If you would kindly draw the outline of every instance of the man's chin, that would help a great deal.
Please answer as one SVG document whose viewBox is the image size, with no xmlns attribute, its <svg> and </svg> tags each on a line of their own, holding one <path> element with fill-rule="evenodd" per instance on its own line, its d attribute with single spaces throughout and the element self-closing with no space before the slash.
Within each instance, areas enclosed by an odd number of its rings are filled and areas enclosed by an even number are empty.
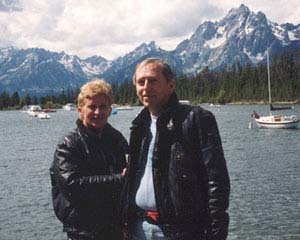
<svg viewBox="0 0 300 240">
<path fill-rule="evenodd" d="M 143 104 L 145 107 L 149 107 L 149 106 L 153 105 L 153 101 L 149 100 L 145 100 L 144 99 Z"/>
<path fill-rule="evenodd" d="M 101 123 L 94 123 L 91 125 L 91 129 L 92 128 L 96 130 L 99 130 L 103 128 L 104 128 L 105 124 Z"/>
<path fill-rule="evenodd" d="M 144 107 L 149 107 L 149 103 L 144 101 L 145 102 L 142 102 Z"/>
</svg>

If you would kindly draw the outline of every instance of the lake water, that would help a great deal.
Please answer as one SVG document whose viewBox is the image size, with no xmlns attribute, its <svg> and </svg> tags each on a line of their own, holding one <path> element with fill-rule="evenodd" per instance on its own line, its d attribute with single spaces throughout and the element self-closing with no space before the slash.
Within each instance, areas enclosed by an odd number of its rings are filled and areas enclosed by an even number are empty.
<svg viewBox="0 0 300 240">
<path fill-rule="evenodd" d="M 231 219 L 228 240 L 300 240 L 300 130 L 278 130 L 248 129 L 251 111 L 255 109 L 259 113 L 268 113 L 268 105 L 243 105 L 231 106 L 227 105 L 220 108 L 205 106 L 214 113 L 218 122 L 225 155 L 227 162 L 232 186 L 230 206 L 229 210 Z M 14 111 L 0 111 L 0 236 L 0 240 L 51 240 L 66 239 L 66 235 L 62 231 L 62 225 L 56 218 L 52 209 L 49 167 L 58 140 L 69 130 L 75 127 L 77 113 L 60 110 L 52 115 L 52 120 L 42 120 L 30 117 L 25 113 Z M 110 117 L 110 123 L 122 132 L 128 140 L 130 123 L 140 108 L 136 108 L 132 111 L 119 111 L 118 114 Z M 296 106 L 294 113 L 300 116 L 300 106 Z"/>
</svg>

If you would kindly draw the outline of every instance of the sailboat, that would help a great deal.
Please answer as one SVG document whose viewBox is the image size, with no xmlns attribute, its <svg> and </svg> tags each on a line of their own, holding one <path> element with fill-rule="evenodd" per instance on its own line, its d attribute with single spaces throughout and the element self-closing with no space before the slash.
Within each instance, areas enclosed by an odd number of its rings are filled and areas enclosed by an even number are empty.
<svg viewBox="0 0 300 240">
<path fill-rule="evenodd" d="M 289 116 L 284 115 L 280 115 L 278 114 L 274 115 L 273 116 L 272 111 L 276 111 L 289 109 L 293 109 L 293 107 L 275 107 L 272 105 L 271 94 L 270 74 L 269 65 L 269 52 L 267 49 L 267 60 L 268 80 L 269 101 L 270 109 L 270 115 L 268 116 L 261 116 L 254 111 L 253 112 L 251 116 L 255 121 L 256 122 L 258 127 L 260 128 L 277 129 L 293 129 L 298 128 L 299 124 L 299 120 L 296 115 L 287 115 Z"/>
</svg>

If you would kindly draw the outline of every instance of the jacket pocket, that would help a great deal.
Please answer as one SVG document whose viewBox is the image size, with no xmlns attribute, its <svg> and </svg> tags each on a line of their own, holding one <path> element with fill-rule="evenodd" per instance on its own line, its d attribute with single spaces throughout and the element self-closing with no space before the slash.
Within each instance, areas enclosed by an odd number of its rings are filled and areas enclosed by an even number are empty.
<svg viewBox="0 0 300 240">
<path fill-rule="evenodd" d="M 179 142 L 175 142 L 177 143 L 172 144 L 171 151 L 171 156 L 169 170 L 169 186 L 171 198 L 175 208 L 176 214 L 182 216 L 187 216 L 193 214 L 189 212 L 194 210 L 196 203 L 196 199 L 197 178 L 195 174 L 195 169 L 192 169 L 188 163 L 189 159 L 187 159 L 187 153 L 186 155 L 182 146 Z"/>
<path fill-rule="evenodd" d="M 57 186 L 53 186 L 52 188 L 53 204 L 54 211 L 57 218 L 64 224 L 77 224 L 79 220 L 79 218 L 78 214 L 76 210 L 69 201 L 61 192 Z"/>
</svg>

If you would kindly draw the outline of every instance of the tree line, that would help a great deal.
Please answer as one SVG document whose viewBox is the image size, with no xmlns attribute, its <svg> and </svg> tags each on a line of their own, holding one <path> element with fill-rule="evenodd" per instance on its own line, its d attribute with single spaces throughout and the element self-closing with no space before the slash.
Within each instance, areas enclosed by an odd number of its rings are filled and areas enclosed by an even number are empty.
<svg viewBox="0 0 300 240">
<path fill-rule="evenodd" d="M 243 67 L 238 63 L 229 67 L 225 67 L 219 71 L 212 71 L 207 67 L 203 69 L 200 73 L 193 77 L 180 76 L 177 82 L 177 93 L 181 99 L 187 99 L 196 103 L 210 102 L 222 104 L 236 102 L 242 102 L 255 103 L 259 102 L 268 103 L 268 83 L 267 66 L 262 64 L 256 66 L 252 66 L 249 64 Z M 270 71 L 272 102 L 296 102 L 300 103 L 300 48 L 292 52 L 286 52 L 280 55 L 274 56 L 271 61 Z"/>
<path fill-rule="evenodd" d="M 181 75 L 177 77 L 176 85 L 176 91 L 180 99 L 185 99 L 197 104 L 207 102 L 218 103 L 223 104 L 235 102 L 246 102 L 251 103 L 264 102 L 268 102 L 268 89 L 267 66 L 262 64 L 255 66 L 249 65 L 243 66 L 238 63 L 231 66 L 226 66 L 222 69 L 218 71 L 214 71 L 206 67 L 200 72 L 193 76 Z M 287 52 L 275 56 L 271 59 L 270 70 L 272 100 L 275 102 L 296 102 L 300 103 L 300 49 Z M 80 89 L 62 89 L 61 93 L 39 97 L 31 96 L 27 93 L 20 98 L 19 93 L 15 92 L 11 95 L 5 91 L 0 94 L 0 110 L 7 109 L 18 109 L 25 105 L 35 104 L 39 104 L 44 108 L 58 108 L 69 102 L 76 103 L 76 98 Z M 119 104 L 139 105 L 139 101 L 136 95 L 135 87 L 131 80 L 125 80 L 122 84 L 113 83 L 112 86 L 114 97 L 114 103 Z"/>
<path fill-rule="evenodd" d="M 5 91 L 0 95 L 0 110 L 11 109 L 9 110 L 15 109 L 19 109 L 26 105 L 41 105 L 42 108 L 59 108 L 67 103 L 75 103 L 76 101 L 77 96 L 79 92 L 79 88 L 74 90 L 70 88 L 65 91 L 63 88 L 60 93 L 56 94 L 54 94 L 38 97 L 34 95 L 35 96 L 32 96 L 28 93 L 24 94 L 22 98 L 17 91 L 15 92 L 11 95 Z"/>
</svg>

